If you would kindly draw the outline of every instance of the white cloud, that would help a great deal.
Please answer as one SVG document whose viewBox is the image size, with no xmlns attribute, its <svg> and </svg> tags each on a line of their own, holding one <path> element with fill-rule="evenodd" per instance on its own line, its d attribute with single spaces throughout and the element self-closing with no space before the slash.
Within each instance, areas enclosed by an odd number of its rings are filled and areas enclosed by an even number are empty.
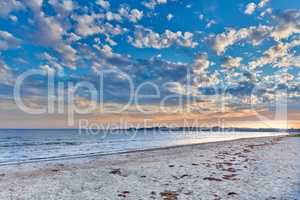
<svg viewBox="0 0 300 200">
<path fill-rule="evenodd" d="M 192 83 L 193 87 L 199 88 L 200 87 L 210 87 L 215 85 L 219 83 L 218 73 L 217 72 L 210 74 L 209 69 L 209 67 L 213 64 L 208 58 L 208 57 L 207 53 L 201 53 L 203 54 L 199 54 L 194 60 L 192 72 Z"/>
<path fill-rule="evenodd" d="M 68 34 L 68 41 L 71 42 L 75 42 L 81 39 L 81 37 L 76 34 L 71 32 L 71 33 Z"/>
<path fill-rule="evenodd" d="M 131 11 L 129 7 L 122 7 L 119 9 L 119 13 L 121 16 L 126 18 L 132 22 L 136 23 L 137 22 L 142 19 L 143 15 L 143 11 L 139 11 L 138 9 L 132 9 Z"/>
<path fill-rule="evenodd" d="M 206 71 L 209 67 L 211 63 L 210 62 L 208 59 L 208 55 L 205 53 L 203 54 L 201 54 L 197 56 L 194 60 L 193 71 L 193 73 L 197 74 L 201 74 Z"/>
<path fill-rule="evenodd" d="M 262 12 L 261 11 L 260 17 L 264 17 L 268 14 L 272 14 L 273 11 L 272 8 L 267 8 L 267 9 Z"/>
<path fill-rule="evenodd" d="M 238 41 L 247 37 L 247 34 L 245 29 L 242 31 L 237 31 L 234 29 L 230 29 L 225 32 L 220 34 L 219 34 L 214 38 L 213 43 L 213 48 L 215 52 L 219 55 L 223 54 L 226 50 L 228 46 L 230 46 L 234 44 Z"/>
<path fill-rule="evenodd" d="M 258 5 L 259 8 L 263 8 L 270 0 L 261 0 Z"/>
<path fill-rule="evenodd" d="M 44 73 L 44 74 L 53 73 L 55 72 L 55 69 L 52 68 L 48 65 L 41 65 L 40 68 Z"/>
<path fill-rule="evenodd" d="M 246 8 L 244 12 L 246 15 L 252 15 L 254 12 L 257 6 L 255 3 L 251 2 L 252 3 L 247 4 Z"/>
<path fill-rule="evenodd" d="M 65 33 L 64 29 L 60 23 L 53 17 L 46 17 L 42 14 L 36 18 L 36 21 L 38 28 L 35 35 L 33 39 L 37 40 L 38 43 L 45 45 L 52 46 L 56 44 L 61 42 L 64 33 Z"/>
<path fill-rule="evenodd" d="M 294 54 L 291 50 L 296 47 L 300 45 L 300 40 L 295 40 L 293 41 L 285 44 L 281 42 L 280 42 L 274 46 L 273 46 L 264 52 L 262 56 L 255 60 L 249 63 L 249 66 L 254 69 L 258 67 L 262 67 L 266 65 L 271 65 L 274 67 L 286 67 L 293 66 L 300 67 L 300 62 L 299 56 L 294 56 Z"/>
<path fill-rule="evenodd" d="M 158 5 L 166 4 L 167 2 L 167 0 L 150 0 L 146 2 L 143 2 L 143 5 L 148 8 L 151 9 L 156 9 L 154 8 Z"/>
<path fill-rule="evenodd" d="M 272 37 L 276 40 L 280 40 L 288 38 L 294 34 L 299 34 L 300 32 L 300 11 L 298 10 L 288 10 L 273 16 L 273 19 L 274 17 L 276 23 L 278 23 L 278 24 L 275 29 L 272 33 Z"/>
<path fill-rule="evenodd" d="M 107 22 L 108 23 L 102 23 L 97 21 L 98 19 L 102 19 L 103 15 L 94 14 L 90 14 L 92 15 L 87 15 L 77 16 L 73 18 L 77 21 L 76 29 L 76 33 L 80 35 L 81 36 L 85 37 L 97 34 L 102 34 L 110 36 L 118 35 L 122 34 L 128 30 L 117 25 L 114 26 Z"/>
<path fill-rule="evenodd" d="M 110 57 L 118 55 L 118 54 L 113 53 L 112 48 L 108 45 L 103 45 L 102 47 L 96 46 L 98 45 L 93 45 L 93 47 L 97 49 L 102 54 L 106 57 Z"/>
<path fill-rule="evenodd" d="M 95 2 L 103 8 L 107 10 L 110 8 L 110 4 L 109 1 L 105 0 L 97 0 L 99 1 Z"/>
<path fill-rule="evenodd" d="M 117 25 L 113 26 L 113 25 L 109 23 L 105 23 L 105 24 L 100 25 L 101 31 L 100 33 L 104 34 L 105 36 L 110 37 L 117 35 L 119 35 L 123 34 L 128 31 L 126 28 L 123 28 L 119 25 Z"/>
<path fill-rule="evenodd" d="M 71 0 L 64 0 L 63 2 L 63 6 L 65 10 L 70 11 L 72 11 L 74 7 L 73 1 Z"/>
<path fill-rule="evenodd" d="M 255 46 L 260 44 L 263 40 L 267 38 L 269 33 L 271 32 L 272 28 L 267 26 L 260 25 L 257 27 L 252 26 L 247 28 L 243 28 L 239 30 L 237 30 L 230 28 L 225 32 L 217 35 L 213 38 L 213 46 L 212 46 L 215 52 L 219 55 L 223 54 L 229 46 L 234 45 L 234 44 L 243 40 L 247 39 L 247 43 L 248 42 Z"/>
<path fill-rule="evenodd" d="M 167 18 L 168 22 L 169 21 L 175 16 L 173 14 L 169 13 L 166 18 Z"/>
<path fill-rule="evenodd" d="M 14 79 L 15 79 L 11 70 L 6 64 L 3 60 L 0 59 L 0 83 L 7 85 L 13 85 L 14 81 Z"/>
<path fill-rule="evenodd" d="M 107 35 L 105 40 L 109 45 L 113 46 L 116 46 L 118 43 L 112 39 L 108 36 Z"/>
<path fill-rule="evenodd" d="M 214 20 L 210 20 L 209 22 L 208 20 L 208 24 L 207 22 L 206 28 L 210 28 L 213 24 L 214 25 L 218 23 Z"/>
<path fill-rule="evenodd" d="M 26 5 L 32 9 L 36 14 L 40 14 L 39 13 L 43 4 L 43 0 L 28 0 L 24 2 L 26 3 Z"/>
<path fill-rule="evenodd" d="M 49 0 L 49 2 L 48 3 L 53 6 L 59 16 L 60 17 L 64 17 L 70 13 L 72 12 L 72 11 L 75 7 L 75 6 L 72 0 L 65 0 L 61 1 L 57 0 Z"/>
<path fill-rule="evenodd" d="M 77 22 L 76 32 L 80 35 L 85 37 L 87 36 L 96 34 L 101 32 L 101 28 L 98 26 L 97 25 L 95 21 L 98 17 L 98 15 L 93 14 L 91 15 L 83 15 L 75 17 L 75 19 Z"/>
<path fill-rule="evenodd" d="M 204 20 L 204 16 L 205 15 L 201 14 L 200 13 L 199 18 L 201 21 Z"/>
<path fill-rule="evenodd" d="M 241 65 L 242 58 L 240 57 L 233 57 L 229 56 L 224 59 L 224 64 L 223 62 L 222 67 L 229 68 L 231 68 L 240 67 Z"/>
<path fill-rule="evenodd" d="M 130 12 L 129 19 L 130 21 L 135 22 L 136 22 L 142 19 L 143 15 L 143 11 L 140 11 L 136 9 L 132 9 Z"/>
<path fill-rule="evenodd" d="M 280 43 L 275 46 L 272 47 L 265 52 L 264 52 L 263 56 L 254 61 L 250 62 L 249 64 L 251 68 L 256 69 L 254 68 L 265 66 L 265 65 L 274 63 L 275 64 L 279 58 L 286 56 L 288 52 L 287 51 L 287 46 L 281 43 Z"/>
<path fill-rule="evenodd" d="M 43 53 L 41 56 L 41 59 L 47 62 L 47 65 L 49 65 L 53 68 L 57 70 L 62 70 L 63 67 L 62 66 L 61 62 L 59 62 L 57 58 L 52 56 L 51 55 L 47 53 Z"/>
<path fill-rule="evenodd" d="M 120 15 L 116 13 L 111 13 L 113 12 L 109 11 L 104 15 L 106 16 L 106 20 L 111 21 L 121 21 L 122 19 Z"/>
<path fill-rule="evenodd" d="M 187 87 L 179 82 L 169 82 L 166 86 L 167 90 L 170 92 L 182 95 L 189 95 L 189 91 Z"/>
<path fill-rule="evenodd" d="M 66 42 L 71 42 L 73 41 L 64 40 L 64 36 L 68 36 L 66 28 L 64 25 L 65 21 L 60 20 L 65 19 L 65 15 L 69 14 L 74 9 L 74 5 L 72 0 L 62 0 L 64 1 L 50 0 L 48 3 L 54 7 L 58 14 L 55 16 L 48 16 L 43 12 L 42 7 L 44 0 L 27 0 L 26 4 L 33 12 L 34 16 L 33 17 L 33 21 L 36 26 L 36 30 L 32 35 L 32 39 L 34 42 L 34 44 L 38 44 L 50 47 L 55 51 L 59 53 L 61 60 L 59 60 L 63 66 L 74 68 L 76 67 L 76 59 L 77 61 L 76 55 L 77 51 L 69 44 Z M 61 68 L 60 64 L 56 63 L 59 62 L 52 59 L 51 61 L 55 68 Z M 71 40 L 76 38 L 74 33 L 73 36 L 71 34 Z"/>
<path fill-rule="evenodd" d="M 0 50 L 6 50 L 11 48 L 15 48 L 19 47 L 20 43 L 20 40 L 15 37 L 10 33 L 5 31 L 0 31 Z"/>
<path fill-rule="evenodd" d="M 66 66 L 68 66 L 72 68 L 76 68 L 76 62 L 77 58 L 76 55 L 77 51 L 71 46 L 66 44 L 61 44 L 54 49 L 58 52 L 59 52 L 62 57 L 63 61 L 64 61 Z"/>
<path fill-rule="evenodd" d="M 273 27 L 262 25 L 257 26 L 259 27 L 249 27 L 248 29 L 249 35 L 247 39 L 250 41 L 248 42 L 254 46 L 258 46 L 257 45 L 261 44 L 261 42 L 267 38 L 272 31 L 273 29 Z"/>
<path fill-rule="evenodd" d="M 252 2 L 251 3 L 247 4 L 246 8 L 244 12 L 247 15 L 251 15 L 257 10 L 255 9 L 260 9 L 264 7 L 269 1 L 270 0 L 262 0 L 257 4 L 256 4 Z"/>
<path fill-rule="evenodd" d="M 134 34 L 134 38 L 130 37 L 129 38 L 129 42 L 134 46 L 138 48 L 154 48 L 159 49 L 164 48 L 168 48 L 174 44 L 181 46 L 193 48 L 199 44 L 195 42 L 193 40 L 193 34 L 189 32 L 184 32 L 184 33 L 179 31 L 177 32 L 173 32 L 169 30 L 164 30 L 166 31 L 162 34 L 156 33 L 149 29 L 139 26 L 137 26 Z"/>
<path fill-rule="evenodd" d="M 9 18 L 11 21 L 15 22 L 19 21 L 18 20 L 17 16 L 11 15 L 10 14 Z"/>
<path fill-rule="evenodd" d="M 19 10 L 24 8 L 21 2 L 16 0 L 1 0 L 0 3 L 0 17 L 5 17 L 9 15 L 12 11 Z"/>
<path fill-rule="evenodd" d="M 50 0 L 48 3 L 53 6 L 57 13 L 57 16 L 48 16 L 42 11 L 43 0 L 27 0 L 26 3 L 27 7 L 33 11 L 33 24 L 37 27 L 33 34 L 31 34 L 34 44 L 37 44 L 45 46 L 50 47 L 60 55 L 60 59 L 61 65 L 68 67 L 75 68 L 77 59 L 76 55 L 77 51 L 68 43 L 71 42 L 71 43 L 78 40 L 78 36 L 73 33 L 67 33 L 68 26 L 66 20 L 60 20 L 66 18 L 65 15 L 69 14 L 74 9 L 74 5 L 72 0 L 62 0 L 64 1 Z M 51 61 L 55 68 L 61 68 L 60 64 L 52 59 Z M 66 36 L 66 41 L 64 36 Z"/>
<path fill-rule="evenodd" d="M 62 38 L 65 33 L 65 29 L 62 25 L 60 21 L 55 17 L 57 16 L 50 16 L 50 17 L 45 14 L 42 9 L 42 6 L 44 2 L 43 0 L 26 0 L 28 1 L 24 1 L 24 4 L 33 11 L 33 24 L 36 25 L 34 32 L 34 33 L 31 34 L 32 40 L 39 44 L 50 46 L 54 46 L 61 42 L 62 42 Z M 56 1 L 58 0 L 50 0 L 49 4 L 54 3 L 58 2 Z M 68 2 L 70 0 L 64 0 Z M 58 3 L 57 5 L 54 6 L 58 6 Z M 62 5 L 59 4 L 61 7 Z"/>
</svg>

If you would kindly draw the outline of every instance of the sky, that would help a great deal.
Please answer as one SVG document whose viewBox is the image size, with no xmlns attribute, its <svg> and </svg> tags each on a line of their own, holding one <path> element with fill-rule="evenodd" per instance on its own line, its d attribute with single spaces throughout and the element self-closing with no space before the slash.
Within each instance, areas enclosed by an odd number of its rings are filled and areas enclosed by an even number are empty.
<svg viewBox="0 0 300 200">
<path fill-rule="evenodd" d="M 134 126 L 153 126 L 158 125 L 191 126 L 196 121 L 198 126 L 254 127 L 259 128 L 300 128 L 300 109 L 299 105 L 300 85 L 299 69 L 300 65 L 300 2 L 293 0 L 159 0 L 129 0 L 125 1 L 93 0 L 1 0 L 0 5 L 0 128 L 67 128 L 78 127 L 83 119 L 94 125 L 120 126 L 126 122 Z M 87 112 L 80 112 L 90 107 L 94 108 Z"/>
</svg>

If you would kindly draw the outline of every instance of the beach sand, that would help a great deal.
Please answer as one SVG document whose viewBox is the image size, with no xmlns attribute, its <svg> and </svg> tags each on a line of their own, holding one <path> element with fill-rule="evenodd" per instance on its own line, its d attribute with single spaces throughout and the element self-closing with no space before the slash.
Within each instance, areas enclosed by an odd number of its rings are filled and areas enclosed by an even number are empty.
<svg viewBox="0 0 300 200">
<path fill-rule="evenodd" d="M 60 199 L 80 200 L 87 199 L 105 199 L 109 200 L 122 199 L 164 199 L 168 200 L 177 199 L 215 199 L 300 199 L 300 138 L 280 137 L 267 138 L 245 139 L 240 140 L 203 144 L 186 146 L 139 152 L 77 159 L 35 163 L 0 167 L 0 199 L 37 199 L 41 200 Z"/>
</svg>

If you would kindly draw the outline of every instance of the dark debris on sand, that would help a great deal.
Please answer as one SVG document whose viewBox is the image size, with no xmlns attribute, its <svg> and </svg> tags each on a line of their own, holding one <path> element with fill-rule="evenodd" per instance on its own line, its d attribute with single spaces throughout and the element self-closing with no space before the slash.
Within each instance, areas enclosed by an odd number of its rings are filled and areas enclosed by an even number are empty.
<svg viewBox="0 0 300 200">
<path fill-rule="evenodd" d="M 165 200 L 177 200 L 179 195 L 176 191 L 165 191 L 160 193 L 161 197 Z"/>
<path fill-rule="evenodd" d="M 206 177 L 202 179 L 204 180 L 215 181 L 219 182 L 223 181 L 221 179 L 212 177 Z"/>
</svg>

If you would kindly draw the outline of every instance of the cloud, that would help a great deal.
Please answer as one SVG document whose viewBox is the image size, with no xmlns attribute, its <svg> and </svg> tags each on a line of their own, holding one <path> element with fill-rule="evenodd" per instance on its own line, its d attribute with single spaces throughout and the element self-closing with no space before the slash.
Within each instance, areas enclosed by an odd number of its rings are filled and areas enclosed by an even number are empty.
<svg viewBox="0 0 300 200">
<path fill-rule="evenodd" d="M 71 45 L 63 44 L 63 43 L 59 45 L 54 49 L 58 52 L 59 52 L 63 59 L 63 62 L 64 60 L 66 66 L 68 66 L 72 68 L 76 68 L 76 62 L 77 58 L 76 54 L 77 52 Z"/>
<path fill-rule="evenodd" d="M 257 9 L 262 8 L 270 1 L 268 0 L 262 0 L 257 4 L 256 4 L 252 2 L 248 4 L 247 4 L 246 8 L 244 12 L 246 15 L 252 15 L 256 10 Z"/>
<path fill-rule="evenodd" d="M 222 67 L 229 68 L 231 68 L 240 67 L 241 65 L 242 58 L 240 57 L 234 57 L 236 58 L 229 56 L 227 57 L 225 57 L 224 62 L 222 65 Z"/>
<path fill-rule="evenodd" d="M 87 48 L 85 52 L 81 52 L 82 57 L 88 56 L 93 62 L 94 67 L 95 71 L 99 71 L 107 69 L 119 69 L 124 72 L 130 75 L 133 79 L 136 84 L 145 82 L 149 80 L 150 81 L 163 83 L 166 81 L 177 81 L 181 80 L 186 77 L 187 64 L 179 62 L 173 62 L 165 60 L 159 57 L 155 57 L 148 59 L 138 59 L 132 58 L 128 56 L 115 53 L 111 47 L 107 45 L 93 45 L 93 49 Z"/>
<path fill-rule="evenodd" d="M 193 83 L 192 81 L 193 86 L 198 87 L 196 88 L 203 87 L 210 87 L 215 85 L 219 83 L 218 73 L 209 74 L 209 68 L 211 65 L 212 64 L 208 57 L 207 53 L 202 53 L 198 55 L 195 57 L 192 70 L 192 75 Z"/>
<path fill-rule="evenodd" d="M 112 48 L 108 45 L 103 45 L 103 47 L 101 48 L 95 45 L 93 46 L 100 51 L 105 57 L 111 57 L 116 56 L 118 55 L 112 52 Z"/>
<path fill-rule="evenodd" d="M 109 1 L 105 0 L 97 0 L 96 4 L 100 5 L 100 6 L 106 10 L 108 10 L 110 8 L 110 4 Z"/>
<path fill-rule="evenodd" d="M 272 33 L 273 34 L 271 34 L 274 39 L 278 41 L 279 40 L 286 39 L 293 35 L 294 34 L 299 34 L 300 32 L 300 11 L 298 10 L 289 10 L 281 12 L 280 12 L 274 15 L 273 17 L 275 21 L 276 24 L 278 24 Z"/>
<path fill-rule="evenodd" d="M 239 81 L 237 85 L 233 85 L 227 88 L 226 92 L 232 94 L 230 95 L 245 96 L 249 96 L 253 94 L 253 90 L 255 87 L 255 83 L 254 83 L 250 81 Z"/>
<path fill-rule="evenodd" d="M 38 29 L 34 35 L 34 40 L 43 45 L 51 46 L 56 45 L 56 44 L 61 42 L 62 40 L 62 38 L 65 33 L 64 29 L 60 23 L 53 17 L 45 17 L 43 13 L 39 14 L 41 15 L 36 16 L 36 20 L 35 22 L 37 23 Z"/>
<path fill-rule="evenodd" d="M 246 9 L 244 12 L 246 15 L 252 15 L 254 12 L 257 6 L 255 3 L 251 2 L 252 3 L 247 4 Z"/>
<path fill-rule="evenodd" d="M 114 26 L 108 22 L 104 23 L 99 22 L 98 20 L 103 18 L 103 16 L 99 14 L 90 14 L 92 15 L 87 15 L 75 16 L 74 18 L 77 22 L 76 29 L 76 33 L 81 36 L 85 37 L 90 36 L 92 36 L 96 34 L 103 34 L 111 37 L 111 36 L 123 34 L 127 30 L 119 25 Z"/>
<path fill-rule="evenodd" d="M 121 16 L 117 13 L 112 13 L 111 11 L 107 11 L 109 12 L 106 12 L 105 16 L 106 20 L 111 21 L 121 21 L 122 20 Z"/>
<path fill-rule="evenodd" d="M 253 68 L 261 67 L 268 64 L 273 64 L 277 63 L 278 59 L 285 57 L 288 53 L 288 49 L 287 46 L 282 43 L 280 43 L 270 48 L 262 54 L 264 55 L 258 59 L 254 61 L 250 62 L 250 66 Z"/>
<path fill-rule="evenodd" d="M 214 25 L 218 23 L 214 20 L 209 20 L 207 24 L 206 23 L 206 28 L 210 28 L 213 24 Z"/>
<path fill-rule="evenodd" d="M 103 32 L 102 31 L 102 29 L 98 26 L 97 25 L 95 20 L 97 19 L 97 15 L 94 14 L 90 15 L 85 15 L 77 16 L 75 19 L 77 22 L 76 32 L 80 35 L 85 37 L 91 35 L 92 35 Z"/>
<path fill-rule="evenodd" d="M 175 93 L 181 95 L 189 95 L 189 93 L 188 88 L 184 87 L 186 86 L 184 85 L 179 82 L 170 82 L 170 83 L 166 85 L 167 90 L 172 93 Z"/>
<path fill-rule="evenodd" d="M 0 3 L 0 17 L 5 17 L 9 15 L 12 11 L 23 9 L 24 7 L 20 1 L 14 0 L 1 0 Z"/>
<path fill-rule="evenodd" d="M 243 101 L 234 95 L 248 95 L 255 83 L 260 84 L 264 81 L 271 99 L 275 87 L 268 80 L 263 80 L 264 69 L 253 70 L 266 65 L 273 67 L 300 67 L 300 56 L 295 47 L 300 47 L 300 43 L 295 35 L 300 33 L 300 15 L 298 10 L 276 11 L 272 12 L 272 8 L 264 9 L 269 0 L 254 1 L 244 13 L 251 15 L 258 11 L 261 16 L 272 15 L 273 21 L 263 21 L 267 26 L 261 25 L 238 28 L 226 28 L 224 32 L 214 35 L 205 36 L 206 32 L 200 33 L 196 29 L 190 32 L 185 28 L 179 30 L 176 23 L 168 30 L 163 29 L 155 23 L 148 23 L 161 17 L 170 21 L 176 16 L 178 9 L 174 7 L 174 13 L 156 13 L 162 9 L 150 10 L 130 2 L 122 5 L 110 4 L 108 0 L 99 0 L 92 2 L 80 2 L 69 0 L 18 0 L 1 0 L 0 5 L 0 17 L 9 17 L 1 23 L 11 22 L 13 24 L 4 27 L 0 34 L 0 50 L 4 51 L 11 48 L 16 48 L 25 43 L 23 51 L 32 50 L 33 55 L 41 55 L 41 50 L 45 51 L 36 63 L 45 71 L 54 70 L 60 70 L 64 67 L 70 67 L 74 69 L 78 66 L 84 66 L 84 70 L 73 70 L 63 77 L 74 82 L 84 80 L 96 82 L 96 74 L 105 69 L 116 69 L 128 74 L 137 85 L 146 81 L 154 82 L 160 86 L 167 82 L 172 82 L 168 86 L 166 91 L 162 91 L 162 97 L 166 93 L 173 93 L 208 98 L 210 103 L 215 101 L 214 96 L 218 91 L 221 82 L 228 86 L 231 97 Z M 117 101 L 123 101 L 128 93 L 124 88 L 125 76 L 116 74 L 106 77 L 105 81 L 109 83 L 104 94 L 106 100 Z M 225 54 L 228 49 L 233 48 L 235 53 L 222 56 L 224 60 L 220 67 L 213 64 L 221 58 L 211 54 L 197 52 L 207 48 L 206 44 L 198 48 L 198 41 L 203 41 L 208 38 L 213 49 L 218 55 Z M 150 9 L 154 9 L 169 2 L 186 11 L 185 6 L 176 0 L 144 0 L 143 5 Z M 12 83 L 16 71 L 10 68 L 2 61 L 0 65 L 0 82 Z M 280 88 L 291 87 L 280 82 L 281 78 L 293 82 L 299 82 L 298 74 L 289 75 L 273 76 L 273 70 L 265 70 L 273 77 L 272 81 L 280 83 Z M 141 49 L 143 56 L 136 58 L 132 48 L 127 49 L 124 43 L 127 38 L 129 43 L 137 48 L 156 48 L 145 50 L 150 57 L 160 53 L 160 57 L 145 58 Z M 249 62 L 247 58 L 242 59 L 238 53 L 245 53 L 239 48 L 246 44 L 252 45 L 256 47 L 249 50 L 247 45 L 247 55 L 253 59 L 248 65 L 252 72 L 244 72 L 244 63 Z M 208 28 L 216 22 L 201 14 L 201 24 L 206 23 Z M 191 76 L 192 86 L 186 85 L 186 70 L 191 70 Z M 14 63 L 14 58 L 9 58 L 8 53 L 3 53 L 6 63 Z M 191 55 L 197 55 L 191 63 L 181 63 L 176 60 L 189 60 Z M 175 53 L 171 61 L 162 59 L 169 56 L 169 50 Z M 202 11 L 188 9 L 198 17 Z M 30 86 L 40 86 L 38 80 L 33 80 Z M 150 28 L 146 28 L 137 24 L 146 23 Z M 15 26 L 22 22 L 20 29 L 14 30 Z M 195 48 L 184 52 L 182 47 Z M 241 23 L 237 23 L 231 27 L 240 27 Z M 222 24 L 217 24 L 217 30 L 221 29 Z M 35 67 L 29 63 L 24 67 Z M 198 38 L 193 34 L 199 34 L 202 38 Z M 7 19 L 18 21 L 13 23 Z M 29 16 L 24 21 L 24 15 Z M 12 33 L 5 32 L 5 28 Z M 205 101 L 203 108 L 207 106 Z M 275 45 L 269 48 L 270 44 Z M 134 10 L 132 6 L 137 6 Z M 31 58 L 26 58 L 30 62 Z M 198 109 L 197 105 L 194 110 Z"/>
<path fill-rule="evenodd" d="M 113 52 L 111 47 L 105 45 L 101 47 L 95 46 L 96 52 L 94 53 L 89 50 L 85 53 L 92 57 L 93 63 L 95 73 L 92 75 L 87 77 L 88 80 L 98 80 L 94 77 L 97 72 L 106 71 L 104 69 L 114 69 L 123 73 L 129 75 L 135 86 L 138 86 L 146 82 L 150 82 L 155 84 L 160 87 L 161 97 L 162 97 L 171 91 L 165 91 L 163 86 L 168 82 L 181 82 L 183 83 L 186 77 L 187 69 L 188 65 L 184 63 L 177 62 L 173 62 L 169 61 L 156 57 L 148 59 L 136 59 L 117 54 Z M 120 102 L 128 100 L 128 82 L 126 78 L 120 74 L 113 73 L 108 75 L 104 76 L 104 82 L 107 87 L 105 87 L 104 96 L 105 99 L 116 100 Z M 122 91 L 122 94 L 119 93 Z"/>
<path fill-rule="evenodd" d="M 73 33 L 67 33 L 70 26 L 67 18 L 72 12 L 75 7 L 75 5 L 72 0 L 67 0 L 61 1 L 55 0 L 51 0 L 48 2 L 54 9 L 58 13 L 54 16 L 49 16 L 43 12 L 43 0 L 26 0 L 26 6 L 32 10 L 33 14 L 33 24 L 35 27 L 35 31 L 30 34 L 30 38 L 35 45 L 42 45 L 40 46 L 51 48 L 59 54 L 60 60 L 53 60 L 55 59 L 47 60 L 53 65 L 52 67 L 56 68 L 60 68 L 63 66 L 72 68 L 76 68 L 76 63 L 77 59 L 76 55 L 77 51 L 73 48 L 69 42 L 73 42 L 79 40 L 79 36 L 78 36 Z M 62 62 L 59 65 L 58 62 Z"/>
<path fill-rule="evenodd" d="M 0 84 L 9 85 L 13 85 L 15 77 L 14 76 L 11 70 L 6 64 L 3 60 L 0 60 Z"/>
<path fill-rule="evenodd" d="M 224 54 L 228 47 L 233 45 L 243 40 L 247 40 L 251 44 L 255 46 L 260 44 L 263 40 L 267 38 L 270 33 L 272 29 L 272 27 L 264 26 L 265 25 L 260 25 L 257 27 L 251 26 L 251 27 L 239 29 L 240 30 L 236 30 L 232 28 L 227 29 L 227 31 L 219 34 L 214 37 L 213 36 L 212 46 L 213 50 L 219 55 L 220 55 Z"/>
<path fill-rule="evenodd" d="M 16 22 L 18 21 L 18 17 L 13 15 L 10 15 L 9 18 L 11 21 Z"/>
<path fill-rule="evenodd" d="M 168 22 L 169 21 L 175 16 L 173 14 L 169 13 L 166 18 L 167 18 Z"/>
<path fill-rule="evenodd" d="M 37 14 L 39 14 L 39 13 L 41 10 L 41 8 L 43 4 L 43 0 L 28 0 L 24 2 L 26 3 L 25 4 L 30 8 Z"/>
<path fill-rule="evenodd" d="M 264 17 L 268 14 L 272 14 L 273 10 L 272 8 L 267 8 L 267 9 L 262 12 L 261 11 L 260 17 Z"/>
<path fill-rule="evenodd" d="M 262 67 L 269 64 L 273 65 L 275 67 L 284 67 L 295 66 L 300 67 L 299 56 L 294 57 L 294 55 L 291 50 L 296 47 L 300 45 L 300 40 L 295 40 L 293 41 L 285 44 L 281 42 L 273 46 L 264 52 L 262 56 L 255 60 L 249 63 L 249 66 L 252 68 Z"/>
<path fill-rule="evenodd" d="M 150 0 L 146 2 L 143 2 L 143 5 L 148 8 L 151 9 L 156 9 L 154 8 L 158 5 L 166 4 L 167 2 L 167 0 Z"/>
<path fill-rule="evenodd" d="M 40 69 L 43 70 L 44 74 L 47 75 L 49 73 L 54 73 L 55 71 L 56 70 L 52 68 L 48 65 L 44 65 L 40 66 Z"/>
<path fill-rule="evenodd" d="M 258 8 L 262 8 L 266 6 L 266 4 L 271 0 L 261 0 L 258 5 Z"/>
<path fill-rule="evenodd" d="M 137 21 L 141 20 L 141 19 L 143 16 L 143 11 L 140 11 L 136 9 L 134 9 L 130 11 L 129 20 L 133 22 L 137 22 Z"/>
<path fill-rule="evenodd" d="M 74 18 L 77 22 L 76 31 L 79 35 L 86 37 L 87 36 L 96 34 L 101 32 L 101 28 L 98 26 L 97 25 L 95 21 L 97 19 L 97 15 L 93 14 L 91 15 L 83 15 L 74 17 Z"/>
<path fill-rule="evenodd" d="M 80 40 L 81 38 L 81 37 L 72 32 L 68 34 L 68 39 L 66 39 L 70 42 L 75 42 Z"/>
<path fill-rule="evenodd" d="M 52 56 L 51 55 L 47 53 L 43 53 L 40 57 L 42 60 L 46 61 L 46 65 L 49 65 L 50 66 L 56 70 L 60 71 L 60 69 L 61 71 L 63 67 L 61 62 L 59 62 L 59 61 L 56 57 Z"/>
<path fill-rule="evenodd" d="M 123 17 L 127 18 L 130 21 L 134 23 L 135 23 L 142 19 L 143 15 L 143 11 L 139 11 L 138 9 L 132 9 L 131 11 L 129 7 L 121 7 L 119 10 L 119 14 Z"/>
<path fill-rule="evenodd" d="M 70 13 L 72 12 L 72 11 L 75 7 L 74 2 L 71 0 L 66 0 L 62 1 L 56 0 L 49 0 L 49 2 L 48 3 L 53 6 L 57 13 L 58 13 L 59 17 L 64 17 Z"/>
<path fill-rule="evenodd" d="M 193 72 L 196 74 L 200 74 L 206 71 L 209 67 L 211 63 L 208 59 L 208 57 L 207 53 L 202 53 L 204 54 L 200 54 L 194 59 Z"/>
<path fill-rule="evenodd" d="M 129 43 L 138 48 L 154 48 L 158 49 L 167 48 L 175 44 L 179 46 L 187 47 L 192 48 L 196 47 L 199 44 L 193 41 L 193 34 L 189 32 L 180 32 L 182 31 L 173 32 L 169 30 L 165 30 L 165 32 L 161 34 L 155 32 L 150 29 L 139 26 L 136 26 L 136 29 L 134 33 L 134 38 L 130 37 L 129 38 Z"/>
<path fill-rule="evenodd" d="M 244 29 L 237 31 L 234 29 L 228 29 L 226 32 L 219 34 L 214 38 L 213 43 L 213 50 L 219 55 L 223 54 L 226 50 L 228 46 L 230 46 L 243 39 L 247 37 L 248 33 L 246 29 Z"/>
<path fill-rule="evenodd" d="M 22 41 L 12 35 L 11 33 L 5 31 L 1 31 L 0 29 L 0 50 L 6 50 L 12 48 L 18 48 L 21 42 Z"/>
<path fill-rule="evenodd" d="M 64 27 L 62 27 L 61 23 L 53 16 L 48 16 L 43 12 L 42 8 L 44 1 L 42 0 L 30 0 L 23 2 L 25 3 L 27 7 L 31 9 L 33 13 L 33 21 L 36 27 L 35 28 L 34 33 L 31 33 L 32 40 L 39 44 L 49 46 L 54 46 L 61 42 L 62 38 L 65 33 Z M 59 3 L 55 0 L 52 0 L 48 3 L 54 3 L 57 8 L 62 5 L 55 3 Z"/>
</svg>

